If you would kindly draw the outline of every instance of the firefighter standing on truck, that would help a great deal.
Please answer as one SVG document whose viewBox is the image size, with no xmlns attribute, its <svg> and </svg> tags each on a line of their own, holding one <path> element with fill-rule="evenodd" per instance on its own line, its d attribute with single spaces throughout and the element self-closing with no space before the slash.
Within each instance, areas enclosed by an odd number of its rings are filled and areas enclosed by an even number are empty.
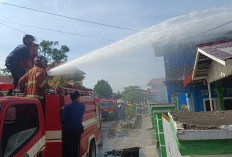
<svg viewBox="0 0 232 157">
<path fill-rule="evenodd" d="M 35 66 L 26 73 L 19 81 L 19 86 L 20 90 L 24 92 L 24 96 L 26 97 L 37 98 L 39 99 L 42 105 L 43 109 L 44 112 L 45 110 L 45 101 L 44 96 L 45 98 L 45 90 L 49 88 L 49 86 L 47 82 L 47 74 L 46 70 L 47 64 L 47 59 L 43 56 L 37 56 L 34 61 Z"/>
<path fill-rule="evenodd" d="M 80 139 L 81 135 L 84 131 L 83 124 L 82 126 L 82 121 L 85 110 L 85 105 L 81 103 L 80 102 L 80 94 L 79 92 L 75 90 L 70 95 L 72 102 L 72 103 L 65 106 L 61 114 L 61 121 L 63 125 L 63 145 L 62 143 L 63 151 L 63 157 L 80 157 Z"/>
<path fill-rule="evenodd" d="M 23 38 L 23 44 L 16 47 L 7 57 L 5 63 L 5 65 L 7 68 L 11 73 L 13 78 L 13 82 L 12 83 L 14 86 L 14 88 L 17 88 L 19 79 L 23 76 L 26 72 L 22 65 L 20 64 L 24 61 L 26 61 L 29 67 L 32 67 L 31 62 L 30 53 L 30 49 L 33 45 L 33 43 L 35 40 L 35 38 L 31 35 L 25 35 Z M 8 91 L 7 95 L 13 95 L 13 89 L 12 89 Z"/>
<path fill-rule="evenodd" d="M 37 58 L 38 54 L 39 44 L 35 43 L 34 42 L 33 47 L 32 45 L 30 51 L 31 65 L 27 63 L 29 62 L 26 60 L 21 63 L 21 64 L 26 72 L 30 70 L 34 65 L 34 60 L 36 56 Z"/>
</svg>

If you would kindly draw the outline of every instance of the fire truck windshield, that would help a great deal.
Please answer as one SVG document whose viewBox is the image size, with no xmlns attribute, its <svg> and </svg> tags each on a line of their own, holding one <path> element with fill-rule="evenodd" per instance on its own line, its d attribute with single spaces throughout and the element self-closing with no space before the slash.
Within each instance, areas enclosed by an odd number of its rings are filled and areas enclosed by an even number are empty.
<svg viewBox="0 0 232 157">
<path fill-rule="evenodd" d="M 112 101 L 101 101 L 100 104 L 101 107 L 114 107 L 114 105 Z"/>
</svg>

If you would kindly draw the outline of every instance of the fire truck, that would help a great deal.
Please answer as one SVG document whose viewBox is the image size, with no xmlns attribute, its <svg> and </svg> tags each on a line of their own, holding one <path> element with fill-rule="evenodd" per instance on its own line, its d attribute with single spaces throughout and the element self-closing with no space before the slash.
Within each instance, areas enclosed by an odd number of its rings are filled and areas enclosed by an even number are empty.
<svg viewBox="0 0 232 157">
<path fill-rule="evenodd" d="M 43 111 L 42 105 L 38 99 L 34 98 L 29 98 L 17 96 L 0 96 L 0 157 L 62 157 L 62 125 L 60 121 L 60 113 L 62 107 L 71 102 L 69 94 L 73 89 L 67 88 L 59 88 L 48 92 L 46 95 L 45 111 Z M 81 136 L 80 153 L 82 157 L 96 157 L 96 145 L 100 142 L 102 135 L 102 131 L 99 100 L 98 98 L 93 97 L 91 90 L 87 89 L 80 89 L 76 88 L 81 94 L 81 102 L 86 105 L 86 110 L 83 119 L 84 132 Z M 0 83 L 0 89 L 11 89 L 13 85 Z"/>
<path fill-rule="evenodd" d="M 100 103 L 101 113 L 102 118 L 107 119 L 116 119 L 118 116 L 118 110 L 117 101 L 114 99 L 100 99 Z"/>
</svg>

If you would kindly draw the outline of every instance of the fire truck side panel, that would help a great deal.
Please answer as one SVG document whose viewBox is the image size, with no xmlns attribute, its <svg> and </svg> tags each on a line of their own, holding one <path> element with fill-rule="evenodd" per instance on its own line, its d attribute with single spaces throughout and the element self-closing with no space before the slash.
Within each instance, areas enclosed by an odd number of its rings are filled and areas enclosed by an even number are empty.
<svg viewBox="0 0 232 157">
<path fill-rule="evenodd" d="M 5 146 L 5 154 L 9 154 L 11 156 L 17 157 L 21 157 L 24 155 L 35 156 L 39 153 L 42 153 L 45 148 L 45 135 L 44 120 L 43 116 L 38 116 L 43 114 L 42 109 L 38 100 L 31 98 L 24 99 L 16 97 L 10 97 L 7 102 L 3 102 L 2 108 L 1 123 L 1 129 L 2 135 L 1 144 L 5 145 L 4 144 L 4 140 L 6 142 Z M 15 117 L 15 119 L 7 120 L 7 115 L 11 117 Z M 11 146 L 11 149 L 8 149 L 8 145 Z M 21 127 L 15 127 L 19 125 Z M 13 112 L 10 111 L 13 109 Z M 0 98 L 0 102 L 2 102 L 1 100 Z M 36 125 L 35 123 L 36 120 Z"/>
<path fill-rule="evenodd" d="M 54 156 L 55 157 L 62 157 L 62 132 L 60 118 L 60 97 L 62 97 L 62 96 L 54 94 L 52 95 L 47 95 L 46 98 L 46 113 L 45 117 L 46 137 L 46 147 L 45 156 L 48 157 Z"/>
<path fill-rule="evenodd" d="M 0 104 L 0 136 L 1 134 L 0 139 L 1 142 L 2 138 L 2 130 L 4 122 L 4 116 L 5 112 L 4 114 L 5 110 L 4 111 L 7 101 L 3 99 L 1 99 Z"/>
<path fill-rule="evenodd" d="M 80 152 L 81 156 L 82 156 L 86 155 L 89 151 L 89 144 L 90 144 L 89 140 L 95 140 L 96 134 L 97 132 L 96 127 L 96 123 L 93 125 L 88 126 L 90 127 L 85 127 L 85 133 L 82 134 L 80 144 L 81 148 L 80 146 Z M 93 137 L 95 138 L 91 138 L 91 136 Z"/>
</svg>

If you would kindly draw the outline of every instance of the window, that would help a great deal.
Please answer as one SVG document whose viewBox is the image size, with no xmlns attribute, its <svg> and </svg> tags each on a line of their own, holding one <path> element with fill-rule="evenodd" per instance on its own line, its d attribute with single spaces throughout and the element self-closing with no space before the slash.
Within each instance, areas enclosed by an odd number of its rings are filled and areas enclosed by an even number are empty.
<svg viewBox="0 0 232 157">
<path fill-rule="evenodd" d="M 114 105 L 112 101 L 101 101 L 100 104 L 101 107 L 114 107 Z"/>
<path fill-rule="evenodd" d="M 4 121 L 2 137 L 1 146 L 3 157 L 10 157 L 17 153 L 36 133 L 38 131 L 39 125 L 39 121 L 37 108 L 35 104 L 19 104 L 17 105 L 13 105 L 9 107 L 8 108 L 5 114 Z"/>
</svg>

